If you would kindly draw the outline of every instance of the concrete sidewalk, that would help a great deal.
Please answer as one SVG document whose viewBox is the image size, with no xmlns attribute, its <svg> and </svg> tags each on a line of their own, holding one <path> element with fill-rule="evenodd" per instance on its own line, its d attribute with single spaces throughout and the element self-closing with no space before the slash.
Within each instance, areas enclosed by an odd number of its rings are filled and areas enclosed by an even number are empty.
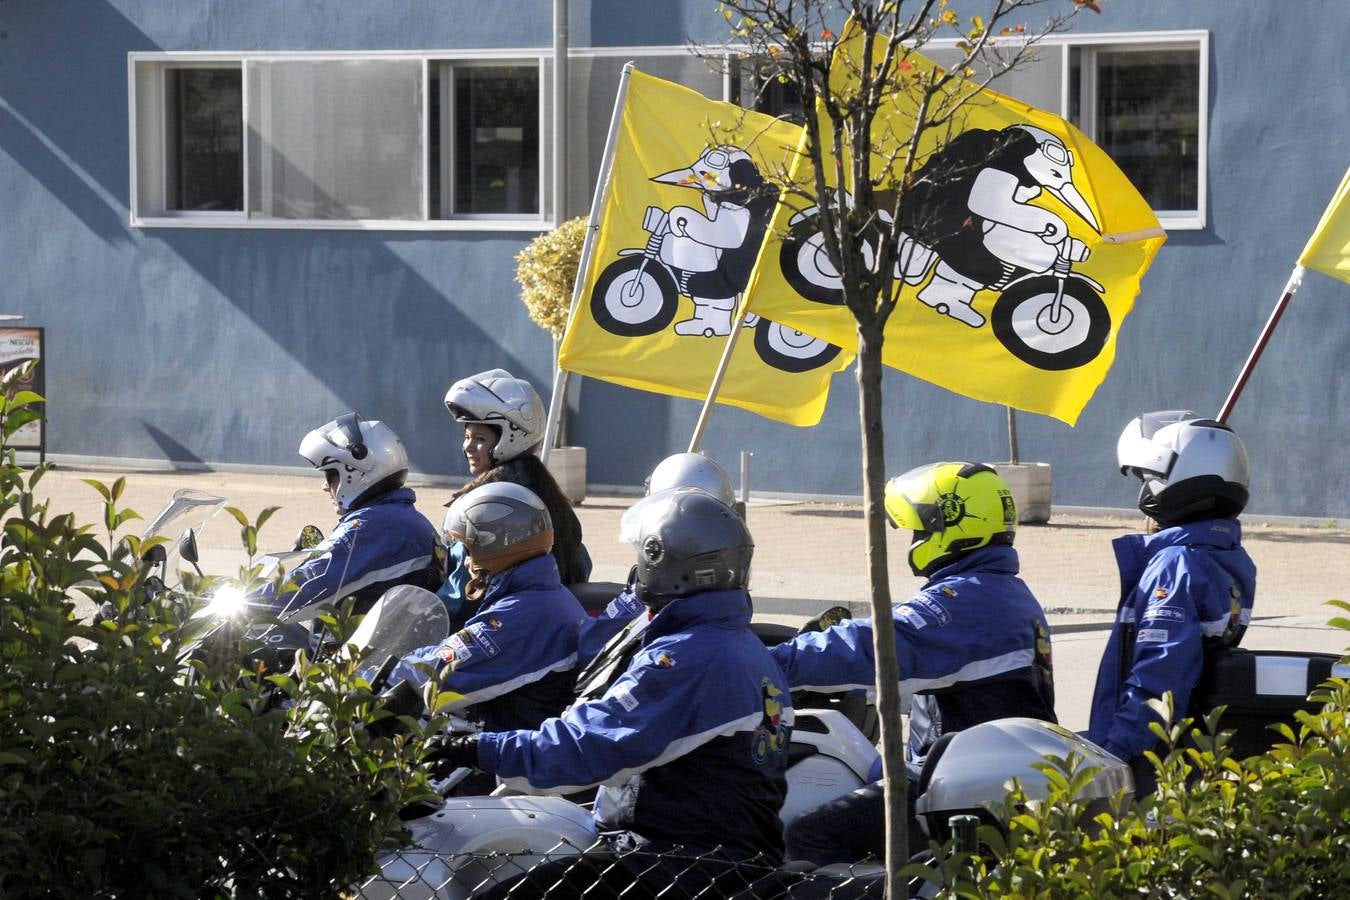
<svg viewBox="0 0 1350 900">
<path fill-rule="evenodd" d="M 1050 525 L 1021 527 L 1017 540 L 1023 576 L 1043 604 L 1053 627 L 1058 710 L 1065 726 L 1085 728 L 1092 685 L 1120 591 L 1110 540 L 1139 528 L 1139 519 L 1054 515 Z M 868 610 L 863 517 L 859 505 L 752 500 L 747 519 L 756 542 L 752 586 L 758 619 L 795 624 L 830 605 L 845 603 L 859 616 Z M 1323 605 L 1330 598 L 1350 599 L 1350 529 L 1247 525 L 1243 542 L 1259 566 L 1258 594 L 1254 622 L 1243 644 L 1249 648 L 1343 651 L 1350 637 L 1325 625 L 1334 610 Z M 55 510 L 76 513 L 78 522 L 102 522 L 101 496 L 82 480 L 90 477 L 108 483 L 125 474 L 128 482 L 120 506 L 137 510 L 149 521 L 176 489 L 189 488 L 223 497 L 254 519 L 265 506 L 282 507 L 260 531 L 261 550 L 288 548 L 299 527 L 311 522 L 327 532 L 335 516 L 318 476 L 194 472 L 190 473 L 128 472 L 56 468 L 41 480 L 38 491 L 51 499 Z M 591 497 L 577 509 L 595 566 L 593 580 L 624 581 L 631 563 L 632 550 L 618 541 L 619 519 L 633 497 Z M 222 513 L 210 522 L 200 536 L 204 569 L 227 574 L 244 562 L 237 522 Z M 906 566 L 909 533 L 887 529 L 892 595 L 898 599 L 911 594 L 921 583 Z M 419 509 L 439 527 L 453 487 L 414 483 Z"/>
</svg>

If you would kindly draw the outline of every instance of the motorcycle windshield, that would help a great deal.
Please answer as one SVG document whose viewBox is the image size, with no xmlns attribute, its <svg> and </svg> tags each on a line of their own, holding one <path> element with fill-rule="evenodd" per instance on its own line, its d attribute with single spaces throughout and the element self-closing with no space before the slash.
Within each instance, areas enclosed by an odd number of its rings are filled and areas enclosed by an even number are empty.
<svg viewBox="0 0 1350 900">
<path fill-rule="evenodd" d="M 449 634 L 449 619 L 445 606 L 439 597 L 427 590 L 409 585 L 400 585 L 387 590 L 371 608 L 348 642 L 357 648 L 357 658 L 381 660 L 391 655 L 402 657 L 416 649 L 440 643 Z"/>
<path fill-rule="evenodd" d="M 164 572 L 176 574 L 179 570 L 179 539 L 190 530 L 199 536 L 203 528 L 225 504 L 227 500 L 193 489 L 183 488 L 174 491 L 168 503 L 146 527 L 141 535 L 142 542 L 154 537 L 168 538 L 165 547 L 168 554 Z"/>
</svg>

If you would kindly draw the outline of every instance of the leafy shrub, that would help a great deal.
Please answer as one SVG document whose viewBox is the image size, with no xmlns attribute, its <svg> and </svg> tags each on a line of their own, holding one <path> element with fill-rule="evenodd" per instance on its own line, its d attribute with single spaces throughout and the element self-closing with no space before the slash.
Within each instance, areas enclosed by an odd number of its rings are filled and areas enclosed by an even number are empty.
<svg viewBox="0 0 1350 900">
<path fill-rule="evenodd" d="M 11 449 L 0 462 L 0 593 L 0 897 L 232 896 L 259 897 L 332 896 L 370 869 L 377 850 L 402 835 L 397 814 L 403 804 L 426 795 L 427 782 L 415 765 L 422 735 L 377 736 L 364 726 L 386 715 L 345 653 L 317 663 L 301 657 L 289 675 L 245 670 L 242 630 L 217 634 L 212 650 L 185 664 L 184 649 L 192 634 L 184 595 L 145 596 L 138 539 L 113 534 L 136 514 L 116 508 L 123 484 L 97 485 L 104 496 L 106 539 L 33 495 L 45 468 L 23 473 Z M 17 395 L 0 407 L 5 437 L 34 413 L 35 395 Z M 106 611 L 87 623 L 74 615 L 77 596 Z M 349 633 L 349 623 L 340 617 L 326 619 L 339 636 Z"/>
<path fill-rule="evenodd" d="M 521 286 L 521 296 L 532 320 L 541 327 L 550 332 L 555 340 L 560 339 L 566 326 L 586 232 L 586 218 L 578 217 L 563 223 L 553 230 L 539 235 L 516 255 L 516 280 Z"/>
<path fill-rule="evenodd" d="M 981 838 L 994 852 L 985 860 L 946 849 L 932 865 L 909 867 L 912 874 L 942 888 L 942 897 L 1265 897 L 1300 898 L 1350 897 L 1350 833 L 1345 826 L 1350 810 L 1350 681 L 1334 677 L 1310 696 L 1322 707 L 1316 712 L 1298 712 L 1296 726 L 1279 725 L 1282 741 L 1265 754 L 1239 760 L 1232 757 L 1226 733 L 1217 730 L 1221 709 L 1194 730 L 1190 719 L 1171 722 L 1170 698 L 1158 707 L 1164 721 L 1152 726 L 1170 749 L 1164 756 L 1150 755 L 1158 777 L 1157 793 L 1126 810 L 1096 815 L 1094 832 L 1081 827 L 1086 806 L 1079 795 L 1092 773 L 1076 759 L 1049 759 L 1042 767 L 1053 785 L 1048 800 L 1032 804 L 1016 787 L 1006 802 L 1010 825 L 1006 836 L 991 828 L 981 828 Z M 1350 619 L 1334 618 L 1331 625 L 1350 631 Z M 1350 612 L 1350 603 L 1331 601 L 1333 605 Z"/>
</svg>

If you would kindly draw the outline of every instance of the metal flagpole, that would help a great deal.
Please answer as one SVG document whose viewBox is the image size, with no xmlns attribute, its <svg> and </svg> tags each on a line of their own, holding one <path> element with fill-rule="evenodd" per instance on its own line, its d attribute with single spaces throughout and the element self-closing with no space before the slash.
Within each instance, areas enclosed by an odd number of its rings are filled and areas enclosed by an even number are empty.
<svg viewBox="0 0 1350 900">
<path fill-rule="evenodd" d="M 1226 422 L 1257 363 L 1294 294 L 1300 286 L 1306 270 L 1303 266 L 1297 265 L 1292 272 L 1281 297 L 1272 311 L 1256 343 L 1250 353 L 1236 381 L 1217 416 L 1217 421 L 1222 423 Z"/>
<path fill-rule="evenodd" d="M 723 352 L 709 388 L 709 392 L 704 402 L 688 447 L 688 452 L 697 452 L 715 401 L 718 394 L 748 312 L 748 307 L 742 303 L 738 303 L 739 311 L 726 342 Z"/>
<path fill-rule="evenodd" d="M 568 318 L 569 329 L 574 320 L 592 261 L 601 212 L 609 192 L 617 136 L 631 73 L 635 67 L 631 60 L 623 68 L 607 137 L 600 170 L 588 220 L 586 238 L 584 242 Z M 555 367 L 553 387 L 540 461 L 546 462 L 556 439 L 564 403 L 568 376 L 559 363 Z"/>
</svg>

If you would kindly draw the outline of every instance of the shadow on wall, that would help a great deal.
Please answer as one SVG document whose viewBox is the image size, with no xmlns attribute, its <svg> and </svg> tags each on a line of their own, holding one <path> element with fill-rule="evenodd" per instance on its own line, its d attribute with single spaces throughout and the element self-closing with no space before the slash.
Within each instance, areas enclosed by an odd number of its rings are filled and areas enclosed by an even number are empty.
<svg viewBox="0 0 1350 900">
<path fill-rule="evenodd" d="M 347 409 L 391 422 L 405 440 L 414 468 L 431 473 L 464 473 L 457 432 L 440 402 L 445 390 L 458 377 L 498 365 L 533 380 L 547 397 L 548 358 L 530 364 L 502 349 L 504 315 L 492 306 L 510 280 L 501 272 L 478 272 L 486 245 L 499 244 L 495 258 L 508 257 L 523 239 L 518 236 L 247 229 L 133 229 L 128 225 L 127 52 L 163 49 L 109 2 L 85 0 L 7 0 L 0 7 L 0 107 L 3 150 L 98 238 L 114 248 L 131 276 L 103 309 L 89 310 L 70 342 L 115 329 L 127 331 L 124 353 L 159 362 L 144 366 L 160 382 L 179 380 L 183 397 L 207 390 L 239 399 L 192 408 L 171 398 L 161 418 L 139 418 L 149 439 L 172 461 L 199 462 L 203 459 L 293 463 L 293 458 L 259 459 L 291 441 L 234 428 L 241 417 L 265 420 L 257 427 L 293 429 L 296 444 L 304 431 Z M 341 399 L 342 410 L 315 405 L 310 422 L 280 422 L 276 408 L 297 408 L 294 364 Z M 221 315 L 191 273 L 164 259 L 166 249 L 216 290 L 256 328 Z M 58 34 L 75 65 L 51 65 L 48 42 L 23 39 L 25 35 Z M 455 303 L 447 296 L 449 284 L 432 283 L 409 260 L 438 260 L 437 270 L 454 279 Z M 109 383 L 95 358 L 89 371 L 65 376 L 76 382 Z M 56 272 L 43 287 L 58 285 L 64 276 Z"/>
</svg>

